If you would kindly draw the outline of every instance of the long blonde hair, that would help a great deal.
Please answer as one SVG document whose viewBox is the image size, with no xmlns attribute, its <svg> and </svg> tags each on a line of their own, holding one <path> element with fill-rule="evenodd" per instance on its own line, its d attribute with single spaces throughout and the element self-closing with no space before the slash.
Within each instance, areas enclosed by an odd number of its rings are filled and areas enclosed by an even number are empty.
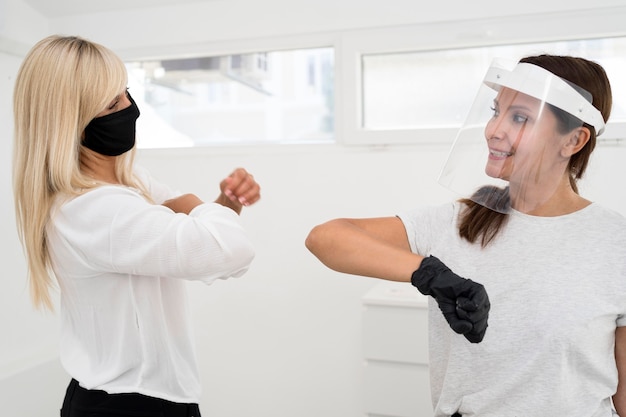
<svg viewBox="0 0 626 417">
<path fill-rule="evenodd" d="M 56 197 L 60 195 L 74 196 L 98 186 L 93 179 L 86 176 L 80 169 L 81 156 L 89 150 L 81 146 L 81 136 L 88 123 L 112 101 L 127 86 L 127 71 L 122 61 L 113 52 L 98 44 L 76 37 L 54 35 L 41 40 L 29 51 L 20 68 L 16 80 L 14 94 L 14 127 L 13 186 L 18 233 L 27 259 L 31 297 L 34 305 L 39 308 L 53 309 L 50 291 L 55 285 L 47 244 L 46 229 Z M 121 183 L 144 190 L 143 185 L 131 175 L 134 150 L 117 158 L 116 173 Z"/>
</svg>

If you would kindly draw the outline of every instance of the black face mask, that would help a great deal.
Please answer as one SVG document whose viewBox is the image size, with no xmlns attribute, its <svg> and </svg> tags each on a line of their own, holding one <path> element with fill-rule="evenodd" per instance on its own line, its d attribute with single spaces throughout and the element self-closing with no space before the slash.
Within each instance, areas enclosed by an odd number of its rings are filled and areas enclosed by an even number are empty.
<svg viewBox="0 0 626 417">
<path fill-rule="evenodd" d="M 82 143 L 84 146 L 100 154 L 110 156 L 118 156 L 132 149 L 135 143 L 135 132 L 136 120 L 140 114 L 138 107 L 130 95 L 126 93 L 131 103 L 130 106 L 117 112 L 100 117 L 95 118 L 87 125 Z"/>
</svg>

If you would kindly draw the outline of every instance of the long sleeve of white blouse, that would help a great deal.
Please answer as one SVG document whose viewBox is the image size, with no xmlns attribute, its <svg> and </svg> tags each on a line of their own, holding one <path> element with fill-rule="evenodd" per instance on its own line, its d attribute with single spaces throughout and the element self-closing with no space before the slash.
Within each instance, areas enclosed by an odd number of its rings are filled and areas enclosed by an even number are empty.
<svg viewBox="0 0 626 417">
<path fill-rule="evenodd" d="M 57 272 L 65 272 L 75 277 L 100 273 L 128 274 L 199 280 L 210 283 L 217 279 L 239 276 L 246 272 L 254 256 L 254 249 L 240 222 L 239 216 L 232 210 L 215 203 L 200 204 L 188 214 L 175 213 L 165 206 L 150 203 L 136 190 L 118 186 L 104 186 L 88 192 L 60 205 L 53 215 L 49 236 Z M 158 183 L 148 184 L 151 189 L 160 190 L 161 198 L 171 198 Z"/>
</svg>

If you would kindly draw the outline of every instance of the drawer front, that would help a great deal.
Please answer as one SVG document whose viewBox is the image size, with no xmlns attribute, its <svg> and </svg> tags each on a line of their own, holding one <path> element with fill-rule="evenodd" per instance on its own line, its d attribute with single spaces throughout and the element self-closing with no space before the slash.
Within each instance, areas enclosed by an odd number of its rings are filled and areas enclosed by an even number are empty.
<svg viewBox="0 0 626 417">
<path fill-rule="evenodd" d="M 369 305 L 364 308 L 363 319 L 363 343 L 364 355 L 366 359 L 371 359 L 427 365 L 428 361 L 428 308 L 393 307 L 389 306 L 375 306 Z"/>
<path fill-rule="evenodd" d="M 433 411 L 430 393 L 428 367 L 424 365 L 413 365 L 373 361 L 368 361 L 365 367 L 365 411 L 368 416 L 419 417 L 432 416 Z"/>
</svg>

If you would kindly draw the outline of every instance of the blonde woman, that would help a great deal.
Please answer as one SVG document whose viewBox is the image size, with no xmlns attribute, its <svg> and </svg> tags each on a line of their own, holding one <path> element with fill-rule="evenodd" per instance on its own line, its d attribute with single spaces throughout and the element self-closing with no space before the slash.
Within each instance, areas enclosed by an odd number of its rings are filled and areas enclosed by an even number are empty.
<svg viewBox="0 0 626 417">
<path fill-rule="evenodd" d="M 260 199 L 260 187 L 249 173 L 239 167 L 220 183 L 220 196 L 212 203 L 205 203 L 193 194 L 179 195 L 132 165 L 135 148 L 135 123 L 140 111 L 126 88 L 127 74 L 123 62 L 107 48 L 79 37 L 50 36 L 37 43 L 24 59 L 17 77 L 14 94 L 15 136 L 13 178 L 18 228 L 27 258 L 32 298 L 36 307 L 53 308 L 51 289 L 58 283 L 60 291 L 61 341 L 60 354 L 63 366 L 72 378 L 61 411 L 61 416 L 199 416 L 200 388 L 184 280 L 197 280 L 209 284 L 214 280 L 243 275 L 254 257 L 254 250 L 238 218 L 243 206 L 252 205 Z"/>
</svg>

